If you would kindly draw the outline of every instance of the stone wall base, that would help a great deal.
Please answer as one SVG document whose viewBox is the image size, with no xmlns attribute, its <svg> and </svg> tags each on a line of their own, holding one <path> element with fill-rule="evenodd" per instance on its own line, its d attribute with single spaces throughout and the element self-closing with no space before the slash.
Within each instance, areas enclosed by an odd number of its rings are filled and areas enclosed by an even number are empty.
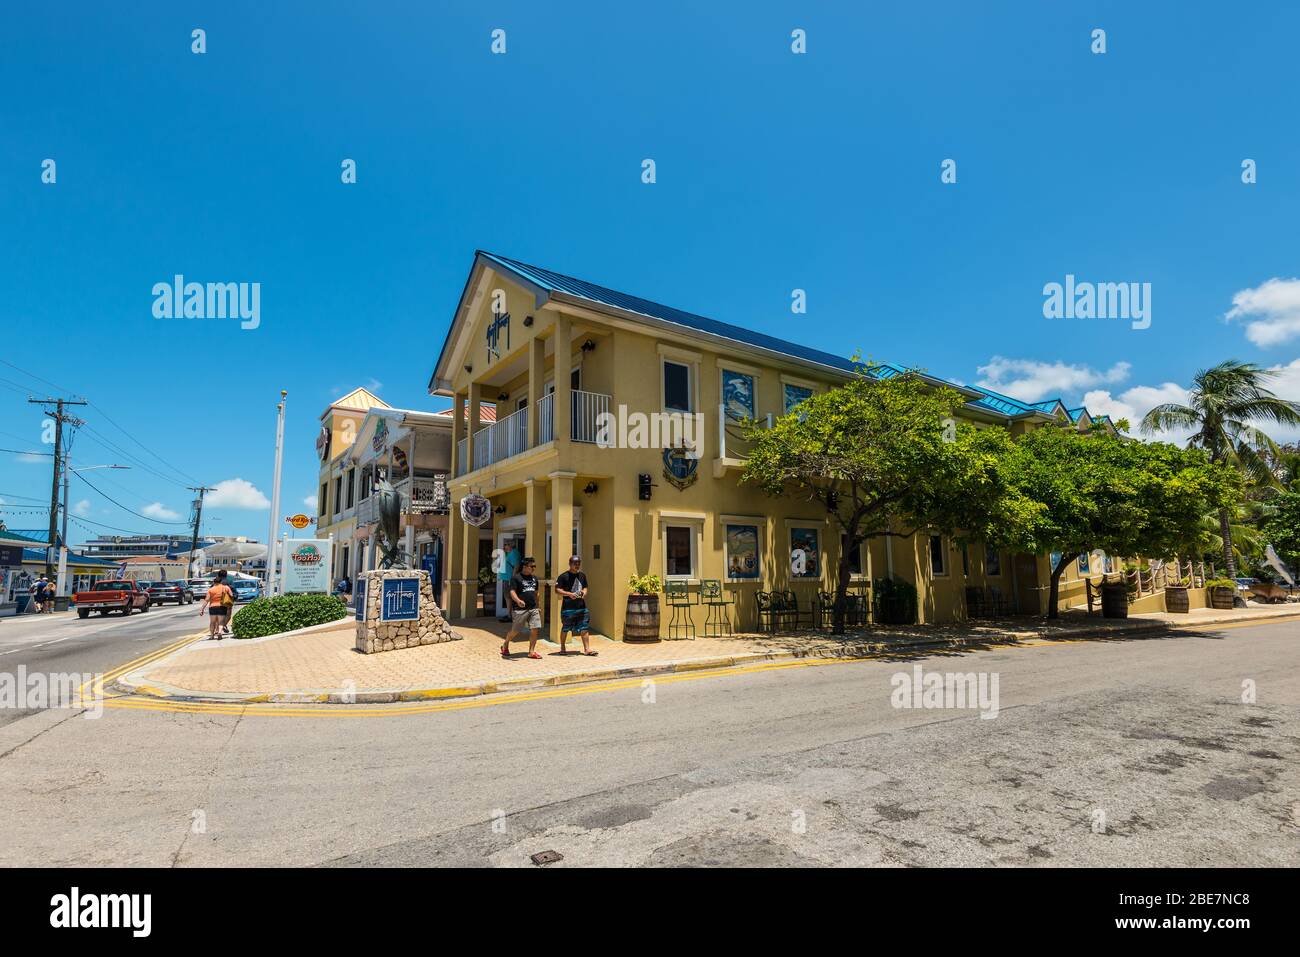
<svg viewBox="0 0 1300 957">
<path fill-rule="evenodd" d="M 369 654 L 449 641 L 462 640 L 463 636 L 451 628 L 434 599 L 430 579 L 426 571 L 385 569 L 365 572 L 360 575 L 363 581 L 357 591 L 364 589 L 364 618 L 358 617 L 356 624 L 356 651 Z M 382 621 L 382 582 L 387 579 L 420 579 L 418 619 L 403 621 Z"/>
</svg>

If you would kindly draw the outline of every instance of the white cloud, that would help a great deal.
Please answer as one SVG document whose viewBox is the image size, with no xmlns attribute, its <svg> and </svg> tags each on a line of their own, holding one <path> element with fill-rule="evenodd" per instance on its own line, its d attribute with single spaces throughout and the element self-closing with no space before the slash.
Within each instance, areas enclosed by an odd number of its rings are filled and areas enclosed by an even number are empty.
<svg viewBox="0 0 1300 957">
<path fill-rule="evenodd" d="M 977 370 L 984 377 L 976 384 L 1027 402 L 1036 402 L 1044 399 L 1077 394 L 1080 390 L 1126 381 L 1131 367 L 1128 362 L 1117 362 L 1108 370 L 1100 371 L 1084 365 L 1073 365 L 1058 361 L 1049 363 L 1036 360 L 1010 358 L 995 356 Z"/>
<path fill-rule="evenodd" d="M 1233 307 L 1225 316 L 1227 322 L 1252 317 L 1246 324 L 1246 336 L 1254 344 L 1263 348 L 1284 343 L 1300 336 L 1300 278 L 1282 279 L 1275 277 L 1256 287 L 1238 291 L 1232 298 Z"/>
<path fill-rule="evenodd" d="M 88 517 L 91 512 L 91 502 L 87 499 L 81 499 L 72 506 L 72 514 L 81 517 Z"/>
<path fill-rule="evenodd" d="M 251 483 L 241 478 L 231 478 L 217 483 L 212 492 L 208 493 L 204 500 L 205 506 L 254 510 L 269 509 L 270 503 L 266 496 Z"/>
<path fill-rule="evenodd" d="M 1279 398 L 1300 402 L 1300 359 L 1296 359 L 1288 364 L 1269 367 L 1277 375 L 1265 385 Z M 1279 426 L 1275 423 L 1258 423 L 1259 427 L 1275 440 L 1280 442 L 1293 443 L 1300 441 L 1300 428 Z"/>
<path fill-rule="evenodd" d="M 303 500 L 303 505 L 308 508 L 314 510 L 318 509 L 318 495 L 314 494 L 306 496 Z"/>
<path fill-rule="evenodd" d="M 52 460 L 50 456 L 29 452 L 24 452 L 16 456 L 17 461 L 26 464 L 50 464 Z"/>
<path fill-rule="evenodd" d="M 1169 431 L 1157 433 L 1148 436 L 1140 431 L 1141 421 L 1148 411 L 1158 405 L 1169 403 L 1186 404 L 1188 397 L 1187 389 L 1170 381 L 1158 386 L 1134 386 L 1117 395 L 1112 394 L 1109 390 L 1093 390 L 1084 394 L 1083 403 L 1093 416 L 1109 415 L 1115 420 L 1123 418 L 1130 422 L 1130 435 L 1183 445 L 1190 433 L 1186 431 Z"/>
<path fill-rule="evenodd" d="M 159 502 L 154 502 L 143 507 L 140 513 L 146 517 L 162 521 L 174 521 L 180 518 L 178 513 Z"/>
</svg>

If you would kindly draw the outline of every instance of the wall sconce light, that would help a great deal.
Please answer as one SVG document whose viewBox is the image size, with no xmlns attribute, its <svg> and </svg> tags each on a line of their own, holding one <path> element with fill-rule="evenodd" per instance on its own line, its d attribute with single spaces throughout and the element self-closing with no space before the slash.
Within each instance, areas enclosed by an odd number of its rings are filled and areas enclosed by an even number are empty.
<svg viewBox="0 0 1300 957">
<path fill-rule="evenodd" d="M 509 397 L 508 393 L 503 391 L 498 394 L 497 399 L 499 401 L 507 401 Z"/>
<path fill-rule="evenodd" d="M 473 368 L 471 364 L 468 364 L 464 366 L 465 373 L 472 373 Z"/>
<path fill-rule="evenodd" d="M 506 505 L 499 505 L 494 508 L 494 514 L 504 514 L 507 510 Z"/>
<path fill-rule="evenodd" d="M 523 320 L 523 324 L 526 328 L 532 326 L 534 321 L 534 317 L 528 314 Z"/>
<path fill-rule="evenodd" d="M 584 341 L 581 347 L 581 352 L 588 353 L 594 351 L 597 345 L 589 338 Z"/>
<path fill-rule="evenodd" d="M 583 490 L 584 494 L 590 496 L 595 494 L 598 490 L 598 485 L 593 481 L 587 483 Z"/>
</svg>

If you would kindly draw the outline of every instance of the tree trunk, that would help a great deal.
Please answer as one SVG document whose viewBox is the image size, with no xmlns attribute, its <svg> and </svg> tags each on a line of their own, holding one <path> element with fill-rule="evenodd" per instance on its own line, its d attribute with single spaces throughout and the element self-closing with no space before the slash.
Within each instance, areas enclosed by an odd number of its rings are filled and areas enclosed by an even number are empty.
<svg viewBox="0 0 1300 957">
<path fill-rule="evenodd" d="M 1072 559 L 1067 557 L 1067 553 L 1063 552 L 1055 567 L 1051 570 L 1049 589 L 1049 599 L 1047 615 L 1047 619 L 1059 619 L 1059 583 L 1064 570 Z"/>
<path fill-rule="evenodd" d="M 1225 566 L 1227 570 L 1226 577 L 1231 578 L 1236 578 L 1236 570 L 1229 516 L 1227 508 L 1220 508 L 1219 513 L 1219 520 Z"/>
<path fill-rule="evenodd" d="M 838 576 L 833 613 L 833 633 L 841 636 L 845 631 L 845 623 L 848 587 L 851 575 L 849 560 L 849 554 L 841 554 L 838 564 Z M 860 546 L 850 546 L 851 548 Z"/>
</svg>

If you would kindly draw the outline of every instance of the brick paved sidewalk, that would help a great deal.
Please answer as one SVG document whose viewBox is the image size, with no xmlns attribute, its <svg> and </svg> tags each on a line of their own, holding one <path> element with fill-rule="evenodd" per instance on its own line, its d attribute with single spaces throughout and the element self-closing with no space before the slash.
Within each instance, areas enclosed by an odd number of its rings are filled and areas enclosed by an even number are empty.
<svg viewBox="0 0 1300 957">
<path fill-rule="evenodd" d="M 972 648 L 1022 640 L 1121 637 L 1161 630 L 1172 624 L 1184 627 L 1300 615 L 1300 608 L 1254 608 L 1229 612 L 1202 610 L 1186 615 L 1145 615 L 1118 622 L 1072 614 L 1051 625 L 1040 619 L 1013 619 L 987 623 L 866 629 L 841 637 L 818 633 L 754 635 L 639 644 L 592 637 L 593 658 L 574 653 L 581 643 L 571 642 L 568 656 L 560 656 L 558 646 L 544 640 L 538 644 L 541 661 L 526 658 L 527 639 L 512 644 L 512 659 L 502 660 L 498 651 L 506 627 L 487 617 L 453 623 L 465 640 L 371 655 L 354 651 L 354 623 L 349 619 L 321 630 L 251 641 L 195 642 L 173 655 L 123 677 L 125 687 L 166 697 L 256 698 L 260 700 L 326 700 L 325 695 L 356 694 L 359 700 L 398 700 L 398 692 L 417 697 L 477 694 L 544 684 L 810 656 L 840 658 L 903 652 L 916 645 Z"/>
</svg>

